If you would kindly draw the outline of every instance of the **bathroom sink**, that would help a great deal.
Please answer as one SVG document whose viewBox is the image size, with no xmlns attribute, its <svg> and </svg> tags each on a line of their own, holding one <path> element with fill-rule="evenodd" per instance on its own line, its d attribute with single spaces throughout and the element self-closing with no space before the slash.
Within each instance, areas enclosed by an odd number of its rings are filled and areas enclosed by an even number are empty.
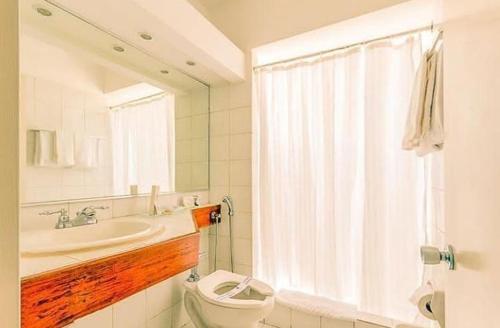
<svg viewBox="0 0 500 328">
<path fill-rule="evenodd" d="M 20 248 L 21 254 L 27 255 L 32 254 L 53 253 L 74 251 L 91 248 L 104 247 L 148 237 L 162 230 L 164 226 L 141 221 L 114 221 L 102 221 L 95 224 L 63 229 L 59 229 L 28 231 L 21 233 Z"/>
</svg>

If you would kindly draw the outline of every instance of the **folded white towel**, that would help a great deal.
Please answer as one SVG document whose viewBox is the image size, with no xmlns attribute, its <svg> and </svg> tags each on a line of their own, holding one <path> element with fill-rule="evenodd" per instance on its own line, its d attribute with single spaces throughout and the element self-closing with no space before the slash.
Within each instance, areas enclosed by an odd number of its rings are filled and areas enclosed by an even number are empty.
<svg viewBox="0 0 500 328">
<path fill-rule="evenodd" d="M 407 121 L 405 134 L 403 138 L 402 148 L 406 150 L 415 150 L 418 156 L 422 156 L 434 151 L 442 149 L 444 141 L 442 90 L 442 49 L 440 46 L 438 49 L 425 52 L 415 79 Z"/>
<path fill-rule="evenodd" d="M 75 133 L 68 131 L 58 131 L 57 134 L 58 163 L 59 166 L 66 167 L 73 167 L 75 164 Z"/>
<path fill-rule="evenodd" d="M 33 130 L 34 136 L 34 145 L 33 164 L 36 166 L 43 167 L 55 165 L 57 164 L 58 153 L 57 148 L 56 135 L 55 131 L 39 130 Z"/>
<path fill-rule="evenodd" d="M 101 165 L 102 157 L 103 138 L 99 137 L 91 136 L 84 136 L 80 143 L 80 148 L 78 156 L 77 163 L 78 167 L 84 168 L 88 169 L 97 168 Z"/>
</svg>

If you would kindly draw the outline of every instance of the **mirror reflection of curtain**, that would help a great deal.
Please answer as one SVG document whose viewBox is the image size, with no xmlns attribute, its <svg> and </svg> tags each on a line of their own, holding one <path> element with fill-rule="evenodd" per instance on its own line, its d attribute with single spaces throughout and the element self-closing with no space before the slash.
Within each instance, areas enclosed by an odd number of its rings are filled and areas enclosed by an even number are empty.
<svg viewBox="0 0 500 328">
<path fill-rule="evenodd" d="M 139 193 L 150 192 L 152 185 L 159 185 L 162 192 L 174 192 L 175 180 L 174 174 L 175 152 L 175 133 L 174 98 L 168 94 L 142 102 L 125 106 L 112 111 L 111 119 L 113 155 L 113 177 L 114 195 L 130 194 L 130 185 L 137 185 Z"/>
<path fill-rule="evenodd" d="M 414 75 L 423 50 L 420 35 L 373 44 L 298 62 L 257 70 L 254 77 L 256 107 L 254 114 L 253 170 L 254 180 L 253 204 L 254 274 L 279 289 L 291 289 L 357 305 L 360 311 L 412 322 L 417 311 L 408 299 L 422 281 L 423 268 L 419 256 L 419 247 L 433 238 L 436 216 L 428 214 L 427 206 L 431 203 L 432 187 L 425 177 L 430 175 L 430 157 L 420 158 L 401 149 L 401 140 L 404 130 Z"/>
</svg>

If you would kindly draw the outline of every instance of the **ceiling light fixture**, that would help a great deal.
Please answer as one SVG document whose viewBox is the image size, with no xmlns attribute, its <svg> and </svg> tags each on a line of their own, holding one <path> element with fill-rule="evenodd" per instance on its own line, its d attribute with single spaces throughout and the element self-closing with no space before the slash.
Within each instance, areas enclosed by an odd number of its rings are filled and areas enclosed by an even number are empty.
<svg viewBox="0 0 500 328">
<path fill-rule="evenodd" d="M 39 14 L 43 16 L 48 17 L 52 16 L 52 12 L 51 11 L 47 9 L 42 7 L 38 7 L 37 9 L 36 7 L 36 10 Z"/>
<path fill-rule="evenodd" d="M 152 40 L 153 37 L 150 34 L 146 33 L 141 33 L 139 34 L 142 39 L 147 40 L 147 41 Z"/>
<path fill-rule="evenodd" d="M 186 64 L 190 66 L 194 66 L 197 64 L 193 61 L 186 61 Z"/>
<path fill-rule="evenodd" d="M 124 52 L 125 50 L 123 47 L 119 46 L 114 46 L 113 49 L 114 50 L 118 52 Z"/>
</svg>

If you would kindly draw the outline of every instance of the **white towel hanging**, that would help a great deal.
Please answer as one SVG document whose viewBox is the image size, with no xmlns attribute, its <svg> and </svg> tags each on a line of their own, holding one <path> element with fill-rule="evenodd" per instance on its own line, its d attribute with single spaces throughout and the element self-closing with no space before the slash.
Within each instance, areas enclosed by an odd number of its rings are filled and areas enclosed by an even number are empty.
<svg viewBox="0 0 500 328">
<path fill-rule="evenodd" d="M 441 150 L 444 143 L 444 138 L 442 86 L 443 81 L 442 76 L 442 48 L 437 39 L 432 49 L 424 53 L 420 66 L 417 72 L 414 84 L 404 137 L 403 136 L 402 148 L 406 150 L 415 150 L 418 156 L 423 156 L 431 152 Z"/>
</svg>

